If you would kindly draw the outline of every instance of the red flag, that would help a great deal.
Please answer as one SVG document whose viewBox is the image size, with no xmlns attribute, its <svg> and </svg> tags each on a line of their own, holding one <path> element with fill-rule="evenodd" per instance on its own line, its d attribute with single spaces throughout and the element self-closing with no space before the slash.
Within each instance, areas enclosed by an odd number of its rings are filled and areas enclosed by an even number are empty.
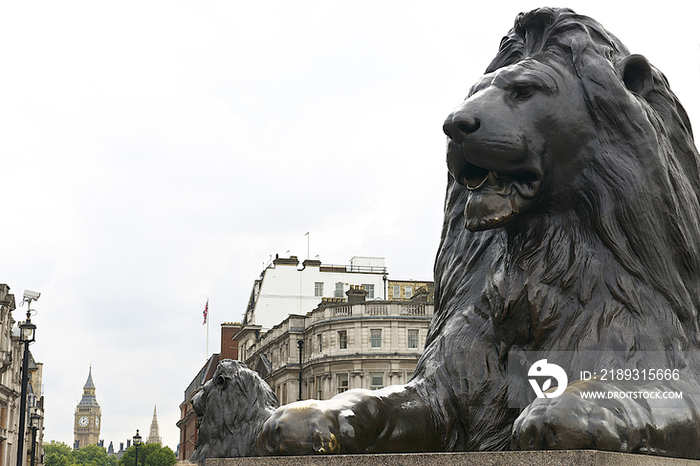
<svg viewBox="0 0 700 466">
<path fill-rule="evenodd" d="M 208 312 L 208 298 L 207 300 L 204 311 L 203 312 L 204 321 L 203 319 L 203 325 L 206 324 L 207 320 Z"/>
</svg>

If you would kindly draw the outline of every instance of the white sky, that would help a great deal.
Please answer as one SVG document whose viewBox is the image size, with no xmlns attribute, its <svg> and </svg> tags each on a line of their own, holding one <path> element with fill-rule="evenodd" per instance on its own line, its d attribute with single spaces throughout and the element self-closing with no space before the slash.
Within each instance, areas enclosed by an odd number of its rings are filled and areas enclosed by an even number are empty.
<svg viewBox="0 0 700 466">
<path fill-rule="evenodd" d="M 542 5 L 528 0 L 483 2 L 463 1 L 128 2 L 4 2 L 0 7 L 0 121 L 2 225 L 0 236 L 0 282 L 9 284 L 19 303 L 24 288 L 43 293 L 36 305 L 37 342 L 31 347 L 36 360 L 43 362 L 46 403 L 45 439 L 73 443 L 73 414 L 91 365 L 103 416 L 102 438 L 116 446 L 139 430 L 146 437 L 156 403 L 162 438 L 174 450 L 179 440 L 176 424 L 184 390 L 206 360 L 202 310 L 208 297 L 211 311 L 210 352 L 219 352 L 219 323 L 241 319 L 252 285 L 271 254 L 307 256 L 306 232 L 310 231 L 310 252 L 326 263 L 346 264 L 353 255 L 384 256 L 392 279 L 430 279 L 440 231 L 445 178 L 443 120 L 483 72 L 518 12 Z M 666 74 L 696 126 L 700 128 L 700 40 L 697 35 L 698 1 L 669 1 L 625 8 L 621 2 L 584 0 L 563 4 L 600 21 L 635 53 L 641 53 Z M 25 308 L 14 312 L 19 321 Z"/>
</svg>

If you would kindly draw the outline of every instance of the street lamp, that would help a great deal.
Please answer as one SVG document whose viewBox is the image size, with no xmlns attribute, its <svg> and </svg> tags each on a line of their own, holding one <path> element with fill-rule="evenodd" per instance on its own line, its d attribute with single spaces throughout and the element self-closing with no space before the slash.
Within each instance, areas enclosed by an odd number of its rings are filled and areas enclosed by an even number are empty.
<svg viewBox="0 0 700 466">
<path fill-rule="evenodd" d="M 301 339 L 297 341 L 299 352 L 299 380 L 298 397 L 298 401 L 302 401 L 302 367 L 303 349 L 304 343 L 303 338 L 303 334 Z"/>
<path fill-rule="evenodd" d="M 137 428 L 136 434 L 133 438 L 133 443 L 135 447 L 135 466 L 138 466 L 138 447 L 140 446 L 142 438 L 139 434 L 139 430 Z"/>
<path fill-rule="evenodd" d="M 29 344 L 35 341 L 35 335 L 36 325 L 32 324 L 31 319 L 31 301 L 39 299 L 40 293 L 27 290 L 25 290 L 22 305 L 25 301 L 28 304 L 27 309 L 27 320 L 23 323 L 19 325 L 20 333 L 20 342 L 24 343 L 24 350 L 22 372 L 21 399 L 20 406 L 18 447 L 17 458 L 17 466 L 23 466 L 24 460 L 24 450 L 25 428 L 27 413 L 28 366 L 29 360 Z"/>
<path fill-rule="evenodd" d="M 41 415 L 39 413 L 39 408 L 35 408 L 32 410 L 32 414 L 30 418 L 30 427 L 32 431 L 32 439 L 31 462 L 31 466 L 35 466 L 36 452 L 36 434 L 39 428 L 39 423 L 41 419 Z"/>
</svg>

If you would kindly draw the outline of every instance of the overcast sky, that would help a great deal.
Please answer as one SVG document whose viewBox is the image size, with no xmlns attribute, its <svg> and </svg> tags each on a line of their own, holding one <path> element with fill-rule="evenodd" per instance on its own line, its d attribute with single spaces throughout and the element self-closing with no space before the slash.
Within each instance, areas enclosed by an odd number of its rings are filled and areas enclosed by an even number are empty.
<svg viewBox="0 0 700 466">
<path fill-rule="evenodd" d="M 292 254 L 307 258 L 306 232 L 310 232 L 310 254 L 326 263 L 346 264 L 353 255 L 385 257 L 391 279 L 430 279 L 439 236 L 446 174 L 442 122 L 484 70 L 518 12 L 542 5 L 531 1 L 462 1 L 132 2 L 4 2 L 0 8 L 0 130 L 1 166 L 0 282 L 10 285 L 19 305 L 24 288 L 42 292 L 33 321 L 38 327 L 32 355 L 44 364 L 45 441 L 73 442 L 73 415 L 91 364 L 102 413 L 102 438 L 117 445 L 136 433 L 147 434 L 156 403 L 163 441 L 174 450 L 180 438 L 176 424 L 185 389 L 206 360 L 206 334 L 201 311 L 210 298 L 210 353 L 219 351 L 221 322 L 241 320 L 252 286 L 270 256 Z M 635 53 L 641 53 L 666 74 L 697 128 L 700 124 L 700 40 L 697 35 L 698 1 L 666 1 L 624 8 L 616 2 L 584 0 L 563 4 L 600 21 Z M 24 307 L 14 312 L 15 320 L 23 319 Z"/>
</svg>

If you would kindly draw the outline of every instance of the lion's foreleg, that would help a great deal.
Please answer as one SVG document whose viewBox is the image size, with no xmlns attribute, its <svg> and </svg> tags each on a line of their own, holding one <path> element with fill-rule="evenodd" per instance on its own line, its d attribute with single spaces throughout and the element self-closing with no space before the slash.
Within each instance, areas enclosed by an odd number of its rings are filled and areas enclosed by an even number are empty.
<svg viewBox="0 0 700 466">
<path fill-rule="evenodd" d="M 439 451 L 440 445 L 429 409 L 411 385 L 389 387 L 378 391 L 350 390 L 326 401 L 309 400 L 290 404 L 279 408 L 265 424 L 258 440 L 259 454 L 286 454 L 290 455 L 309 454 L 426 451 Z"/>
</svg>

